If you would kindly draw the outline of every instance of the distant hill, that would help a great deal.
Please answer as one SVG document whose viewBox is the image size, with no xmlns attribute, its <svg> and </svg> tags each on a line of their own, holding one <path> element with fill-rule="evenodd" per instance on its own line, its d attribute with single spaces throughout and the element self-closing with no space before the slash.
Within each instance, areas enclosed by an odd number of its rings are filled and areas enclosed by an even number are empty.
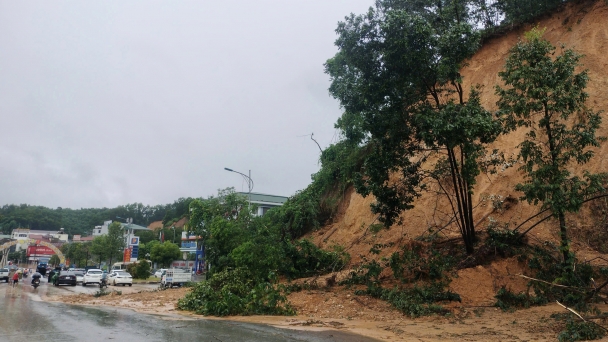
<svg viewBox="0 0 608 342">
<path fill-rule="evenodd" d="M 14 228 L 29 228 L 35 230 L 57 230 L 63 227 L 70 236 L 77 235 L 89 236 L 95 226 L 101 224 L 107 220 L 113 220 L 122 221 L 118 218 L 133 218 L 133 223 L 146 226 L 155 221 L 167 222 L 178 221 L 188 214 L 188 207 L 193 198 L 181 198 L 170 204 L 152 206 L 136 203 L 119 206 L 115 208 L 92 208 L 70 209 L 59 208 L 53 209 L 41 206 L 34 206 L 25 204 L 17 205 L 5 205 L 0 208 L 0 234 L 9 234 Z"/>
</svg>

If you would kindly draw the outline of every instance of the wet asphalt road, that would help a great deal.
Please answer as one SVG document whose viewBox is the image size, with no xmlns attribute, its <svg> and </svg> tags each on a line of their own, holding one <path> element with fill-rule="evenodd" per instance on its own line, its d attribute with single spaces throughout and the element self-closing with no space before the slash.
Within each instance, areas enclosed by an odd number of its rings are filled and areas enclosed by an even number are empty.
<svg viewBox="0 0 608 342">
<path fill-rule="evenodd" d="M 48 285 L 45 279 L 38 289 L 29 286 L 29 280 L 25 278 L 25 282 L 12 289 L 8 284 L 0 283 L 0 341 L 12 342 L 51 341 L 124 341 L 132 342 L 173 341 L 177 342 L 184 341 L 262 341 L 266 342 L 283 341 L 357 341 L 364 342 L 376 340 L 351 334 L 334 331 L 311 332 L 279 329 L 262 325 L 235 322 L 185 318 L 181 316 L 159 316 L 137 313 L 130 310 L 114 308 L 97 308 L 42 301 L 41 296 L 68 292 L 94 292 L 99 289 L 92 286 L 84 287 L 80 286 L 55 288 Z"/>
</svg>

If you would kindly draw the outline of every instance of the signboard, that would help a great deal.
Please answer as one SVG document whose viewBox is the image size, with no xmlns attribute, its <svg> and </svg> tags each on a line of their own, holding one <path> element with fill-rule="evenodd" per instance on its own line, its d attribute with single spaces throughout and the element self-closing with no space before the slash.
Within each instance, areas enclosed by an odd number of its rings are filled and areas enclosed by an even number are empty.
<svg viewBox="0 0 608 342">
<path fill-rule="evenodd" d="M 135 261 L 133 259 L 137 260 L 136 259 L 138 258 L 138 248 L 140 248 L 136 245 L 135 245 L 129 248 L 131 248 L 132 249 L 131 254 L 131 261 Z"/>
<path fill-rule="evenodd" d="M 130 240 L 129 245 L 132 246 L 138 246 L 139 244 L 139 237 L 135 236 L 133 237 L 131 237 Z"/>
<path fill-rule="evenodd" d="M 26 253 L 27 258 L 28 257 L 32 257 L 49 256 L 56 254 L 52 249 L 46 246 L 28 246 Z"/>
<path fill-rule="evenodd" d="M 131 249 L 129 248 L 125 248 L 123 258 L 123 262 L 130 262 L 131 260 Z"/>
<path fill-rule="evenodd" d="M 195 261 L 193 260 L 185 261 L 181 260 L 177 260 L 172 262 L 171 267 L 186 268 L 193 268 L 195 264 Z"/>
</svg>

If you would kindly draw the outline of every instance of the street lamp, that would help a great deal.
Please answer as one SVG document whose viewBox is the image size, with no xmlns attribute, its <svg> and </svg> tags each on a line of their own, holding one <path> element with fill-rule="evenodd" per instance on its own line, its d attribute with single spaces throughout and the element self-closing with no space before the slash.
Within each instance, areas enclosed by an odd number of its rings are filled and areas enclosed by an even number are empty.
<svg viewBox="0 0 608 342">
<path fill-rule="evenodd" d="M 254 184 L 252 178 L 250 177 L 251 175 L 251 170 L 249 170 L 249 176 L 242 173 L 229 168 L 226 168 L 225 166 L 224 170 L 231 172 L 233 172 L 241 175 L 248 183 L 248 196 L 249 198 L 248 203 L 250 206 L 251 198 L 251 192 L 254 186 Z"/>
<path fill-rule="evenodd" d="M 173 226 L 170 228 L 173 229 L 174 233 L 174 236 L 172 242 L 175 243 L 175 227 Z"/>
</svg>

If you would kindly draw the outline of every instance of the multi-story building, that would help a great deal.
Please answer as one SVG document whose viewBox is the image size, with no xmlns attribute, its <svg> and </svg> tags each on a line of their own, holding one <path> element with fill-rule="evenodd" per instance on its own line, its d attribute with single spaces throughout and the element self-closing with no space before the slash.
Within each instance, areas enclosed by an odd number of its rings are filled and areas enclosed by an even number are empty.
<svg viewBox="0 0 608 342">
<path fill-rule="evenodd" d="M 237 192 L 242 196 L 250 203 L 257 206 L 257 215 L 262 216 L 270 209 L 276 207 L 281 206 L 287 201 L 288 197 L 258 193 Z"/>
<path fill-rule="evenodd" d="M 68 242 L 68 234 L 64 232 L 64 228 L 60 228 L 60 230 L 56 231 L 33 230 L 26 228 L 17 228 L 12 231 L 11 235 L 11 239 L 17 240 L 20 242 L 16 244 L 16 250 L 18 251 L 26 248 L 29 244 L 25 240 L 31 239 L 34 240 L 39 240 L 51 242 L 65 243 Z"/>
</svg>

